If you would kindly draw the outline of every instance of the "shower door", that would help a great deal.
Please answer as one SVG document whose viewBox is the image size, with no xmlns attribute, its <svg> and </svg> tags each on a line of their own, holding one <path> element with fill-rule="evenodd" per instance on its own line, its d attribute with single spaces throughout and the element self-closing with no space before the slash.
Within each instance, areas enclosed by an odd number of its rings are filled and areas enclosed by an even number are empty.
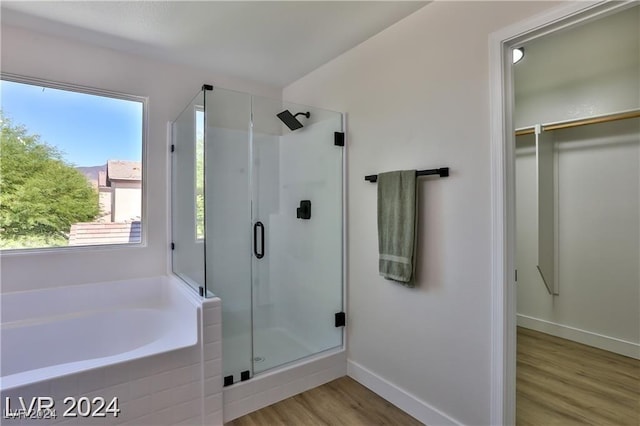
<svg viewBox="0 0 640 426">
<path fill-rule="evenodd" d="M 225 384 L 237 383 L 265 370 L 342 345 L 342 328 L 335 326 L 335 314 L 343 311 L 342 228 L 343 147 L 334 144 L 334 133 L 342 131 L 342 116 L 338 113 L 290 104 L 217 88 L 203 91 L 204 159 L 204 251 L 206 278 L 205 296 L 217 295 L 222 301 L 222 365 Z M 276 116 L 284 110 L 310 112 L 310 117 L 301 118 L 303 127 L 291 132 Z M 191 120 L 186 127 L 194 129 Z"/>
<path fill-rule="evenodd" d="M 249 158 L 251 115 L 251 95 L 215 87 L 211 90 L 205 90 L 204 102 L 205 116 L 205 169 L 204 173 L 205 189 L 205 248 L 207 289 L 221 299 L 222 313 L 222 330 L 223 374 L 225 384 L 235 383 L 253 376 L 252 365 L 251 254 L 250 231 L 251 211 Z"/>
<path fill-rule="evenodd" d="M 252 112 L 251 168 L 252 238 L 253 372 L 258 373 L 283 364 L 342 345 L 342 329 L 335 326 L 335 314 L 342 311 L 343 296 L 342 275 L 342 259 L 343 147 L 334 144 L 334 132 L 342 132 L 342 114 L 265 98 L 253 97 Z M 310 117 L 300 119 L 304 127 L 291 131 L 276 117 L 283 109 L 294 113 L 310 111 Z"/>
</svg>

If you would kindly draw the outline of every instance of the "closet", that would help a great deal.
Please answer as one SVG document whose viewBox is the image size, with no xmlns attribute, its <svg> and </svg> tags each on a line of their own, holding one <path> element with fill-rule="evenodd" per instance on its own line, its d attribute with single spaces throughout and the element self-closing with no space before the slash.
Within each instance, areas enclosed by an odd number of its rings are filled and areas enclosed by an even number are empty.
<svg viewBox="0 0 640 426">
<path fill-rule="evenodd" d="M 639 171 L 640 109 L 639 110 L 534 126 L 518 130 L 516 154 L 516 190 L 518 293 L 518 325 L 633 357 L 637 357 L 640 331 L 639 257 Z"/>
<path fill-rule="evenodd" d="M 637 386 L 640 368 L 640 32 L 640 6 L 636 5 L 613 14 L 535 39 L 524 45 L 525 58 L 513 66 L 515 93 L 516 240 L 518 353 L 517 418 L 520 424 L 587 422 L 618 424 L 636 424 L 640 409 Z M 599 361 L 605 370 L 592 384 L 586 382 L 597 374 Z"/>
<path fill-rule="evenodd" d="M 640 6 L 635 6 L 609 16 L 537 39 L 525 46 L 525 59 L 514 65 L 516 148 L 517 307 L 518 325 L 640 359 L 640 62 Z"/>
</svg>

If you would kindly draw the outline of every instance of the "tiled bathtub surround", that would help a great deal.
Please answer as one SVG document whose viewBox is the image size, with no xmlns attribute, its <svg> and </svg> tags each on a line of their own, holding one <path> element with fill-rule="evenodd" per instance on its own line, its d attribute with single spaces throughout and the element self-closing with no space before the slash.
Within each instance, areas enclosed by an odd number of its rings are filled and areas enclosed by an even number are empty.
<svg viewBox="0 0 640 426">
<path fill-rule="evenodd" d="M 0 300 L 2 311 L 0 335 L 2 342 L 2 362 L 0 370 L 3 388 L 7 389 L 142 358 L 195 345 L 198 341 L 198 326 L 199 304 L 186 295 L 183 288 L 161 277 L 155 278 L 54 288 L 50 289 L 3 294 Z"/>
<path fill-rule="evenodd" d="M 32 424 L 36 425 L 55 424 L 83 425 L 88 424 L 113 425 L 121 424 L 138 425 L 175 425 L 179 424 L 208 425 L 222 425 L 221 333 L 220 300 L 216 298 L 203 300 L 193 294 L 185 286 L 183 295 L 197 305 L 198 315 L 197 327 L 198 337 L 197 343 L 191 346 L 134 360 L 9 389 L 2 388 L 2 411 L 0 417 L 5 417 L 5 398 L 10 396 L 13 410 L 19 405 L 19 395 L 29 404 L 32 397 L 47 396 L 54 398 L 57 418 L 49 420 L 2 419 L 2 425 Z M 108 413 L 106 417 L 62 417 L 63 412 L 70 406 L 63 403 L 65 397 L 87 398 L 102 397 L 108 402 L 114 397 L 118 398 L 120 413 L 116 418 Z M 169 280 L 182 291 L 183 284 L 173 278 L 160 277 L 156 280 Z M 135 330 L 136 324 L 129 324 Z"/>
<path fill-rule="evenodd" d="M 346 375 L 346 352 L 342 349 L 332 350 L 273 371 L 260 374 L 249 380 L 224 389 L 223 399 L 222 378 L 222 353 L 221 302 L 219 298 L 202 299 L 175 277 L 154 278 L 156 286 L 173 286 L 197 308 L 197 343 L 175 350 L 16 387 L 7 388 L 0 380 L 1 407 L 0 421 L 2 425 L 131 425 L 141 426 L 174 425 L 200 425 L 215 426 L 322 384 Z M 63 417 L 63 412 L 70 406 L 64 404 L 65 397 L 88 398 L 102 397 L 107 403 L 117 396 L 120 411 L 117 418 L 109 413 L 104 417 Z M 18 396 L 28 404 L 33 397 L 52 397 L 55 401 L 57 419 L 5 419 L 6 397 L 11 399 L 12 411 L 19 407 Z M 136 281 L 100 284 L 112 290 L 118 286 L 129 285 L 129 301 L 135 299 L 136 290 L 131 291 L 132 285 L 151 285 L 145 279 Z M 96 297 L 94 303 L 107 303 L 114 298 L 106 290 L 103 297 Z M 138 324 L 132 323 L 127 326 L 134 333 Z M 34 306 L 44 301 L 36 301 L 37 296 L 34 291 Z M 71 307 L 56 306 L 62 312 Z M 34 308 L 34 312 L 43 312 L 43 308 Z M 87 330 L 88 337 L 96 330 Z M 47 346 L 40 349 L 45 353 Z"/>
<path fill-rule="evenodd" d="M 201 408 L 202 417 L 205 425 L 223 425 L 223 399 L 222 386 L 223 382 L 222 373 L 222 328 L 221 321 L 222 317 L 221 302 L 219 298 L 213 298 L 207 299 L 202 303 L 202 337 L 201 341 L 202 359 L 202 375 L 203 379 L 202 388 Z"/>
</svg>

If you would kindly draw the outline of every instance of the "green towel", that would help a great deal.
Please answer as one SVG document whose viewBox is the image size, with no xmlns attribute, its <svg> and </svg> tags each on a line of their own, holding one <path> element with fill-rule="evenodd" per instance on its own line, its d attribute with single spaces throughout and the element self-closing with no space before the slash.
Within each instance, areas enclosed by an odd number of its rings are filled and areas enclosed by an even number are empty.
<svg viewBox="0 0 640 426">
<path fill-rule="evenodd" d="M 399 282 L 408 287 L 414 287 L 414 261 L 416 237 L 416 170 L 407 170 L 379 174 L 377 179 L 378 191 L 378 231 L 379 253 L 379 274 L 388 279 Z"/>
</svg>

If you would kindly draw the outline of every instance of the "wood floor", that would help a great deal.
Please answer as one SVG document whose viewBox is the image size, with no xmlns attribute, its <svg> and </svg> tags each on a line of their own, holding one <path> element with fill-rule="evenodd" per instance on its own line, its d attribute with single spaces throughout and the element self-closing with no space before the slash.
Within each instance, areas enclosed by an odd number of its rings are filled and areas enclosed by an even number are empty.
<svg viewBox="0 0 640 426">
<path fill-rule="evenodd" d="M 384 425 L 415 426 L 423 424 L 402 411 L 349 377 L 343 377 L 239 418 L 227 424 L 227 426 L 247 426 L 286 425 L 296 426 L 335 425 L 363 426 Z"/>
<path fill-rule="evenodd" d="M 517 349 L 517 391 L 516 422 L 517 426 L 576 425 L 640 425 L 640 361 L 556 337 L 519 327 Z"/>
<path fill-rule="evenodd" d="M 517 368 L 517 391 L 516 424 L 520 426 L 587 425 L 640 426 L 640 361 L 531 330 L 518 327 Z M 297 426 L 334 425 L 422 425 L 418 421 L 350 378 L 344 377 L 234 420 L 227 426 L 244 426 L 289 425 Z"/>
</svg>

